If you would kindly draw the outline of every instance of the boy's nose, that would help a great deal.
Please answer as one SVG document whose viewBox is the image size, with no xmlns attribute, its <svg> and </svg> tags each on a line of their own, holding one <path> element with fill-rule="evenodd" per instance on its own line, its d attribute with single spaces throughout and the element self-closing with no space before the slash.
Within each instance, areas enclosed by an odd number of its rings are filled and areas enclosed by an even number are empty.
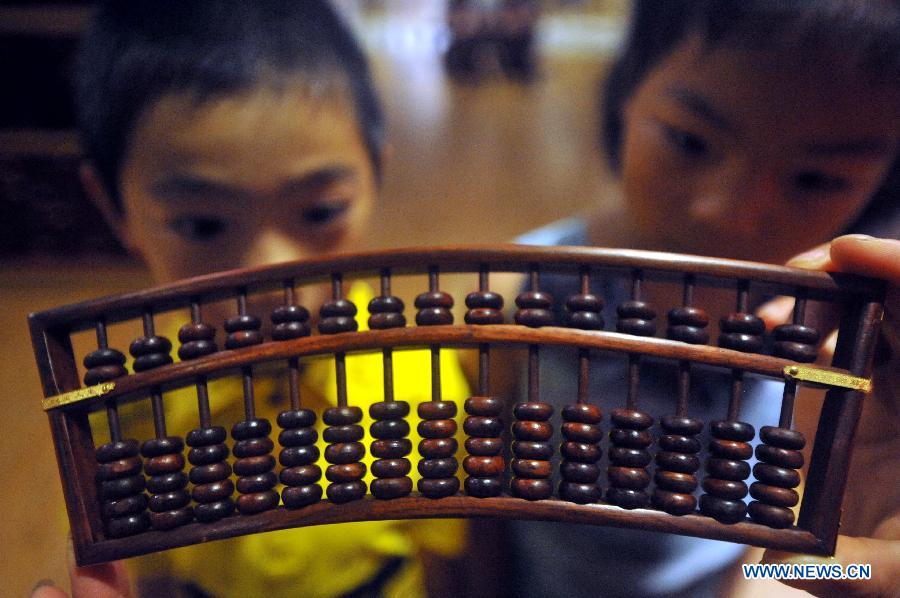
<svg viewBox="0 0 900 598">
<path fill-rule="evenodd" d="M 280 262 L 302 259 L 308 257 L 309 253 L 297 239 L 276 228 L 263 228 L 256 236 L 253 242 L 249 245 L 244 253 L 241 266 L 246 267 L 262 266 Z"/>
</svg>

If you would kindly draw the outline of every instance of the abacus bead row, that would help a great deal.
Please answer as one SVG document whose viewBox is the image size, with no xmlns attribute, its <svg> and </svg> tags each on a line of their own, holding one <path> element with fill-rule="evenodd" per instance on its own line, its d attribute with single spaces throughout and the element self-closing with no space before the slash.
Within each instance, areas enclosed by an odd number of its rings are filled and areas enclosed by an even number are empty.
<svg viewBox="0 0 900 598">
<path fill-rule="evenodd" d="M 655 321 L 656 315 L 655 311 L 646 302 L 638 300 L 629 300 L 621 303 L 617 307 L 617 313 L 618 317 L 616 327 L 617 332 L 634 335 L 643 336 L 654 336 L 656 332 L 656 325 Z"/>
<path fill-rule="evenodd" d="M 166 530 L 185 524 L 193 518 L 193 510 L 189 505 L 191 496 L 185 489 L 188 479 L 183 470 L 185 463 L 183 453 L 184 441 L 176 435 L 147 440 L 141 447 L 141 453 L 145 457 L 144 468 L 148 478 L 145 484 L 150 493 L 149 504 L 151 525 L 156 529 Z"/>
<path fill-rule="evenodd" d="M 505 469 L 505 461 L 502 455 L 503 445 L 501 436 L 503 424 L 501 417 L 504 402 L 498 397 L 475 396 L 467 399 L 464 405 L 467 416 L 464 422 L 464 430 L 466 434 L 465 447 L 468 455 L 463 462 L 464 469 L 468 475 L 464 483 L 467 494 L 481 499 L 500 495 L 503 489 L 502 477 Z"/>
<path fill-rule="evenodd" d="M 747 508 L 752 520 L 776 528 L 788 527 L 794 523 L 794 514 L 791 508 L 799 502 L 799 495 L 794 489 L 800 484 L 800 476 L 797 470 L 803 466 L 804 460 L 801 451 L 805 445 L 805 439 L 801 432 L 780 427 L 764 426 L 760 431 L 760 438 L 764 442 L 756 447 L 756 455 L 760 462 L 754 466 L 753 473 L 757 481 L 750 486 L 750 494 L 754 499 Z"/>
<path fill-rule="evenodd" d="M 667 338 L 691 344 L 707 344 L 709 340 L 709 333 L 707 329 L 709 318 L 705 310 L 690 306 L 682 306 L 671 310 L 668 315 Z"/>
<path fill-rule="evenodd" d="M 455 457 L 458 446 L 455 436 L 457 424 L 454 418 L 457 413 L 456 403 L 452 401 L 432 401 L 418 404 L 418 414 L 422 420 L 417 427 L 418 432 L 422 439 L 419 445 L 419 451 L 422 457 L 418 464 L 418 470 L 422 477 L 417 483 L 418 491 L 428 498 L 441 498 L 456 494 L 459 488 L 459 481 L 456 475 L 459 463 Z"/>
<path fill-rule="evenodd" d="M 411 470 L 410 460 L 405 458 L 409 450 L 398 456 L 394 456 L 389 448 L 391 442 L 396 441 L 405 448 L 409 445 L 408 436 L 410 428 L 406 418 L 410 411 L 409 403 L 402 401 L 383 401 L 372 404 L 369 409 L 370 415 L 374 420 L 370 427 L 370 433 L 375 440 L 372 446 L 373 455 L 378 457 L 372 464 L 372 472 L 376 479 L 371 482 L 371 492 L 376 498 L 391 499 L 408 495 L 412 490 L 412 480 L 408 475 Z"/>
<path fill-rule="evenodd" d="M 562 411 L 563 424 L 562 433 L 564 440 L 559 449 L 563 458 L 561 469 L 562 480 L 559 490 L 560 498 L 582 504 L 599 501 L 601 495 L 597 482 L 601 471 L 597 463 L 602 453 L 599 443 L 603 434 L 600 424 L 603 412 L 597 406 L 585 403 L 568 404 Z"/>
<path fill-rule="evenodd" d="M 310 315 L 308 310 L 302 306 L 294 304 L 277 306 L 272 312 L 271 319 L 274 325 L 271 333 L 273 340 L 281 341 L 304 337 L 309 335 L 311 331 L 309 320 Z"/>
<path fill-rule="evenodd" d="M 720 322 L 721 333 L 718 338 L 718 342 L 721 347 L 747 353 L 759 353 L 763 348 L 763 335 L 765 331 L 765 324 L 762 319 L 750 313 L 742 312 L 734 312 L 722 318 Z"/>
<path fill-rule="evenodd" d="M 86 355 L 83 361 L 84 365 L 87 369 L 84 379 L 84 383 L 89 386 L 112 380 L 119 377 L 127 375 L 127 370 L 124 366 L 126 359 L 125 355 L 121 352 L 115 349 L 104 347 L 96 350 Z"/>
<path fill-rule="evenodd" d="M 97 447 L 96 456 L 99 464 L 97 471 L 98 493 L 101 503 L 101 514 L 104 521 L 106 534 L 110 537 L 116 538 L 133 535 L 145 531 L 150 525 L 150 520 L 147 512 L 148 498 L 144 492 L 146 481 L 142 472 L 143 463 L 139 455 L 139 444 L 137 440 L 131 439 L 122 441 L 113 441 Z"/>
<path fill-rule="evenodd" d="M 367 484 L 362 480 L 368 470 L 361 460 L 365 453 L 365 448 L 361 441 L 364 435 L 364 430 L 359 424 L 362 418 L 362 410 L 355 406 L 345 406 L 326 409 L 323 414 L 323 420 L 326 425 L 323 435 L 324 440 L 329 443 L 325 450 L 325 459 L 330 464 L 326 469 L 325 476 L 330 483 L 326 490 L 328 499 L 336 503 L 343 503 L 362 498 L 367 493 Z"/>
<path fill-rule="evenodd" d="M 819 340 L 819 334 L 816 329 L 795 323 L 777 326 L 774 330 L 775 341 L 773 349 L 776 356 L 800 362 L 810 362 L 815 361 L 817 354 L 817 344 Z"/>
<path fill-rule="evenodd" d="M 709 445 L 710 455 L 706 462 L 707 477 L 703 481 L 703 488 L 705 492 L 700 499 L 700 508 L 701 512 L 723 523 L 735 523 L 744 519 L 746 514 L 746 505 L 743 500 L 748 490 L 745 481 L 750 474 L 750 467 L 746 461 L 752 454 L 752 447 L 748 442 L 755 436 L 755 430 L 750 424 L 736 421 L 718 421 L 711 424 L 710 429 L 713 439 Z"/>
<path fill-rule="evenodd" d="M 471 293 L 466 296 L 465 303 L 468 309 L 465 315 L 465 323 L 471 325 L 489 325 L 502 324 L 504 320 L 502 311 L 503 303 L 503 297 L 496 293 L 488 291 L 477 291 Z"/>
<path fill-rule="evenodd" d="M 630 509 L 644 507 L 650 500 L 646 490 L 651 480 L 646 469 L 652 458 L 647 448 L 653 442 L 649 430 L 654 420 L 647 414 L 639 411 L 621 408 L 611 410 L 611 419 L 614 427 L 610 432 L 609 467 L 607 472 L 610 485 L 606 493 L 607 501 L 622 507 Z"/>
<path fill-rule="evenodd" d="M 234 485 L 231 479 L 232 468 L 228 461 L 229 449 L 225 442 L 227 434 L 226 429 L 220 426 L 202 427 L 189 432 L 186 439 L 187 445 L 191 447 L 188 453 L 188 460 L 193 466 L 188 476 L 193 485 L 192 497 L 196 503 L 193 513 L 199 522 L 213 522 L 229 515 L 234 511 L 234 503 L 232 499 Z"/>
<path fill-rule="evenodd" d="M 703 423 L 698 420 L 681 416 L 666 416 L 660 421 L 664 434 L 657 440 L 661 450 L 656 454 L 657 470 L 655 477 L 656 486 L 652 496 L 652 505 L 675 516 L 695 512 L 697 501 L 693 494 L 698 485 L 695 473 L 701 467 L 697 455 L 701 448 L 700 442 L 696 437 L 703 429 Z"/>
<path fill-rule="evenodd" d="M 515 440 L 512 445 L 513 458 L 511 465 L 514 476 L 511 482 L 511 491 L 514 496 L 530 500 L 548 499 L 552 494 L 550 457 L 553 453 L 553 447 L 550 441 L 553 431 L 549 420 L 554 410 L 550 404 L 542 402 L 525 402 L 514 405 L 514 415 L 516 420 L 513 424 L 512 429 Z"/>
<path fill-rule="evenodd" d="M 232 427 L 231 434 L 235 441 L 233 448 L 235 459 L 233 466 L 234 472 L 238 477 L 236 487 L 240 495 L 237 499 L 237 508 L 243 514 L 253 514 L 274 508 L 278 503 L 278 493 L 273 489 L 278 480 L 274 472 L 275 462 L 273 455 L 274 444 L 270 437 L 271 425 L 267 419 L 255 418 L 238 422 Z"/>
<path fill-rule="evenodd" d="M 282 429 L 279 435 L 279 443 L 282 447 L 278 457 L 281 465 L 280 480 L 285 486 L 282 492 L 282 502 L 286 508 L 300 508 L 318 502 L 322 495 L 322 487 L 318 484 L 322 474 L 321 469 L 316 463 L 320 454 L 316 444 L 318 433 L 315 428 L 316 416 L 314 411 L 307 409 L 281 411 L 277 417 L 277 422 Z"/>
<path fill-rule="evenodd" d="M 370 315 L 368 321 L 368 325 L 370 329 L 377 330 L 404 327 L 406 326 L 406 319 L 403 313 L 405 305 L 399 297 L 389 295 L 375 297 L 370 301 L 368 308 Z"/>
</svg>

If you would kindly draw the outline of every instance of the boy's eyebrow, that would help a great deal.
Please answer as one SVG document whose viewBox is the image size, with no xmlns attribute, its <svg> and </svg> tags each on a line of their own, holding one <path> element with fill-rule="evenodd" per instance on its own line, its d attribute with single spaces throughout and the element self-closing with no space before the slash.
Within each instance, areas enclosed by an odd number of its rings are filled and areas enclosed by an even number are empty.
<svg viewBox="0 0 900 598">
<path fill-rule="evenodd" d="M 328 165 L 288 180 L 283 187 L 294 191 L 301 190 L 314 190 L 338 181 L 356 178 L 356 171 L 350 167 L 339 165 Z"/>
<path fill-rule="evenodd" d="M 203 193 L 226 196 L 238 194 L 242 191 L 226 183 L 189 173 L 175 173 L 151 184 L 151 191 L 160 198 L 164 200 L 171 194 L 183 194 L 187 195 Z M 355 170 L 349 167 L 337 165 L 323 167 L 287 180 L 282 187 L 287 190 L 296 191 L 315 190 L 338 181 L 355 178 L 356 174 Z"/>
<path fill-rule="evenodd" d="M 732 122 L 706 99 L 690 89 L 680 86 L 674 86 L 666 90 L 665 95 L 675 100 L 684 108 L 695 115 L 726 131 L 733 132 L 736 130 Z"/>
</svg>

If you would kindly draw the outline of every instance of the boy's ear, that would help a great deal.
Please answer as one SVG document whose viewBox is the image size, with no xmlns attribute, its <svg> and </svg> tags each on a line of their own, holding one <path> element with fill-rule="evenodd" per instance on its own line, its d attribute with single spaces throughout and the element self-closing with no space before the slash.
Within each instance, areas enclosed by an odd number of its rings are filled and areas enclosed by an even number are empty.
<svg viewBox="0 0 900 598">
<path fill-rule="evenodd" d="M 131 253 L 135 253 L 135 248 L 130 239 L 127 226 L 121 210 L 115 204 L 96 168 L 90 161 L 84 160 L 79 167 L 79 175 L 83 189 L 90 200 L 99 211 L 122 245 Z"/>
</svg>

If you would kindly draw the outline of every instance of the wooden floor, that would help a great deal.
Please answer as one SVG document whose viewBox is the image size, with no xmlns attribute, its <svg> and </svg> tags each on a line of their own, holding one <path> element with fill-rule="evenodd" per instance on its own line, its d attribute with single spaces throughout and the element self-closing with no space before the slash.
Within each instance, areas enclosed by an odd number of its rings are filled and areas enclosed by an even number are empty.
<svg viewBox="0 0 900 598">
<path fill-rule="evenodd" d="M 618 40 L 621 2 L 581 3 L 595 6 L 587 17 L 583 6 L 554 12 L 542 23 L 543 57 L 540 79 L 526 86 L 493 77 L 479 85 L 458 85 L 447 80 L 439 68 L 440 13 L 429 3 L 390 3 L 387 11 L 357 16 L 374 59 L 378 82 L 385 99 L 394 154 L 390 163 L 371 241 L 372 247 L 504 241 L 539 224 L 585 209 L 607 193 L 608 179 L 597 151 L 596 88 L 608 61 L 608 49 Z M 148 286 L 149 278 L 138 265 L 99 260 L 54 264 L 30 260 L 0 264 L 0 378 L 5 384 L 0 454 L 6 455 L 0 497 L 0 541 L 4 551 L 0 564 L 0 596 L 25 596 L 40 578 L 50 578 L 67 587 L 64 563 L 66 529 L 59 483 L 45 416 L 40 409 L 41 394 L 26 327 L 26 313 L 95 296 Z M 595 11 L 612 8 L 613 18 Z M 390 4 L 417 10 L 390 10 Z"/>
</svg>

